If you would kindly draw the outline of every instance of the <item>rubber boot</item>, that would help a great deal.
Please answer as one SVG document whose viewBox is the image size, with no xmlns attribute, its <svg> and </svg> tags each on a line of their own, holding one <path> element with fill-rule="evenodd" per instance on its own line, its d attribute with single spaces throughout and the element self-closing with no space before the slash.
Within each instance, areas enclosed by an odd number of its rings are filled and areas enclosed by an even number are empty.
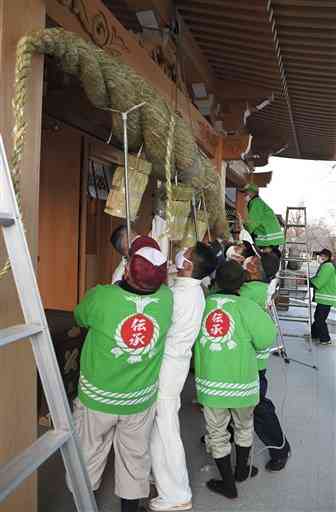
<svg viewBox="0 0 336 512">
<path fill-rule="evenodd" d="M 272 449 L 268 451 L 270 451 L 271 459 L 267 463 L 265 467 L 266 471 L 275 472 L 280 471 L 285 468 L 286 465 L 291 454 L 291 448 L 286 438 L 285 445 L 283 449 L 276 451 L 278 450 Z"/>
<path fill-rule="evenodd" d="M 225 497 L 231 499 L 237 498 L 238 495 L 234 477 L 231 464 L 231 456 L 230 454 L 225 457 L 219 459 L 215 459 L 216 464 L 222 478 L 222 480 L 218 480 L 212 479 L 207 483 L 207 487 L 212 491 Z"/>
<path fill-rule="evenodd" d="M 235 481 L 242 482 L 249 478 L 249 476 L 254 477 L 258 474 L 258 469 L 252 465 L 251 469 L 248 461 L 251 447 L 243 447 L 236 445 L 236 449 L 237 461 L 235 473 Z"/>
<path fill-rule="evenodd" d="M 121 512 L 138 512 L 139 510 L 139 499 L 135 499 L 131 500 L 121 498 Z"/>
</svg>

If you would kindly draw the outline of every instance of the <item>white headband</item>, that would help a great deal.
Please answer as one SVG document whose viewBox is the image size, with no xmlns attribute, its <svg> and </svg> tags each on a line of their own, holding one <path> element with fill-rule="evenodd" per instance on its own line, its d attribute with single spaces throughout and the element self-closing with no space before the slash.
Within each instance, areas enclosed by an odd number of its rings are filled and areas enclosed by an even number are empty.
<svg viewBox="0 0 336 512">
<path fill-rule="evenodd" d="M 158 267 L 162 265 L 167 262 L 167 260 L 163 253 L 157 249 L 150 247 L 144 247 L 136 251 L 134 255 L 137 255 L 142 257 L 148 261 L 154 266 Z"/>
</svg>

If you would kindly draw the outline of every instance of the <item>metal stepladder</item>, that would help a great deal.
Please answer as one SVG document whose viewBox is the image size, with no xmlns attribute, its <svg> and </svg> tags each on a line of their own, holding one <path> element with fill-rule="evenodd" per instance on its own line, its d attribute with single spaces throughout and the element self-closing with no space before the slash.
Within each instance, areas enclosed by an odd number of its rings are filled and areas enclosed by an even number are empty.
<svg viewBox="0 0 336 512">
<path fill-rule="evenodd" d="M 287 297 L 290 308 L 299 308 L 299 312 L 303 311 L 302 315 L 290 315 L 278 314 L 278 320 L 288 322 L 303 323 L 308 326 L 308 333 L 305 335 L 308 340 L 308 346 L 309 352 L 312 352 L 313 346 L 311 335 L 312 317 L 312 302 L 311 289 L 309 284 L 310 274 L 310 255 L 307 231 L 307 214 L 306 207 L 287 207 L 284 234 L 285 241 L 282 252 L 280 263 L 278 297 Z M 300 274 L 299 270 L 292 270 L 288 269 L 288 262 L 300 263 L 304 265 L 304 269 Z M 295 236 L 293 240 L 289 240 L 290 230 L 293 228 L 301 230 L 300 236 Z M 285 337 L 298 338 L 302 338 L 303 335 L 281 332 L 282 341 Z M 317 369 L 316 365 L 312 365 L 307 363 L 290 358 L 289 360 L 312 368 Z M 303 300 L 307 297 L 307 301 Z M 295 253 L 291 254 L 293 250 Z M 285 349 L 283 341 L 283 348 Z"/>
<path fill-rule="evenodd" d="M 279 277 L 275 277 L 271 282 L 268 289 L 267 308 L 277 327 L 278 334 L 277 339 L 277 346 L 270 349 L 270 353 L 273 353 L 282 357 L 285 363 L 289 364 L 290 361 L 287 354 L 286 349 L 284 337 L 280 323 L 279 315 L 277 309 L 276 304 L 276 300 L 279 295 L 280 289 L 280 281 Z"/>
<path fill-rule="evenodd" d="M 97 507 L 72 421 L 72 417 L 43 308 L 34 270 L 23 227 L 1 136 L 0 137 L 0 224 L 25 321 L 24 325 L 18 325 L 0 330 L 0 347 L 21 340 L 30 339 L 34 356 L 48 404 L 54 428 L 43 435 L 22 453 L 0 467 L 0 503 L 52 455 L 60 449 L 69 480 L 78 512 L 98 512 Z"/>
</svg>

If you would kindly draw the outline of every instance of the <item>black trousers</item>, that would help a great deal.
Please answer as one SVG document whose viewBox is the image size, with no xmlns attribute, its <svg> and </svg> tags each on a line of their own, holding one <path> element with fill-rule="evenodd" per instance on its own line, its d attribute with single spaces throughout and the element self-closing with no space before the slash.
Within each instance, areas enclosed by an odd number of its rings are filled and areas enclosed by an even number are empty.
<svg viewBox="0 0 336 512">
<path fill-rule="evenodd" d="M 285 438 L 273 403 L 270 399 L 266 398 L 268 383 L 266 377 L 266 370 L 259 371 L 260 391 L 260 401 L 254 410 L 254 429 L 261 441 L 267 446 L 273 446 L 278 447 L 282 446 L 285 440 L 284 448 L 278 449 L 269 449 L 269 452 L 272 459 L 279 459 L 287 457 L 290 449 L 290 446 L 288 442 Z"/>
<path fill-rule="evenodd" d="M 321 342 L 326 342 L 330 341 L 330 337 L 326 320 L 330 312 L 331 306 L 319 304 L 318 303 L 314 315 L 314 321 L 312 325 L 311 334 L 313 338 L 320 339 Z"/>
</svg>

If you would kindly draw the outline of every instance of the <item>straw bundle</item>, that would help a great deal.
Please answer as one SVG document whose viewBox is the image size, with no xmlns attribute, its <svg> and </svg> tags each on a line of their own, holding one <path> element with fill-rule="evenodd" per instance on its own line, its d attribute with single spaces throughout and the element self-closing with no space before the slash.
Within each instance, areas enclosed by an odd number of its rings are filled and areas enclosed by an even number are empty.
<svg viewBox="0 0 336 512">
<path fill-rule="evenodd" d="M 151 165 L 147 162 L 138 158 L 129 157 L 129 186 L 130 208 L 130 216 L 132 221 L 135 220 L 141 205 L 142 198 L 147 186 L 151 169 Z M 125 191 L 124 167 L 117 167 L 113 175 L 112 186 L 106 202 L 105 213 L 121 218 L 126 218 Z"/>
<path fill-rule="evenodd" d="M 190 201 L 171 200 L 170 204 L 170 208 L 171 216 L 169 226 L 169 236 L 172 241 L 178 241 L 182 240 L 185 231 L 185 227 L 191 210 L 191 205 Z"/>
<path fill-rule="evenodd" d="M 157 91 L 131 68 L 117 57 L 110 54 L 74 34 L 59 28 L 51 28 L 38 31 L 24 37 L 19 42 L 17 49 L 17 56 L 15 82 L 14 113 L 15 117 L 14 146 L 12 160 L 12 175 L 16 192 L 19 190 L 20 176 L 20 169 L 19 165 L 23 155 L 24 143 L 27 126 L 25 122 L 25 107 L 29 89 L 28 84 L 32 68 L 32 55 L 36 53 L 45 54 L 58 58 L 63 71 L 79 77 L 85 92 L 92 104 L 101 109 L 125 111 L 135 105 L 147 101 L 142 109 L 132 112 L 128 118 L 129 149 L 135 151 L 144 143 L 147 158 L 152 162 L 157 176 L 165 180 L 165 168 L 167 137 L 172 117 L 174 117 L 173 147 L 171 169 L 172 178 L 176 168 L 185 183 L 191 183 L 193 187 L 207 190 L 216 185 L 213 175 L 215 174 L 211 163 L 207 158 L 198 155 L 197 146 L 190 129 L 185 121 L 176 114 L 166 100 L 161 97 Z M 123 130 L 121 116 L 113 112 L 111 121 L 114 135 L 123 142 Z M 208 203 L 218 204 L 219 188 L 216 193 L 211 194 Z M 210 220 L 211 225 L 215 216 L 213 213 Z"/>
<path fill-rule="evenodd" d="M 196 241 L 196 236 L 195 223 L 193 218 L 189 217 L 185 228 L 185 232 L 182 240 L 179 245 L 182 247 L 191 247 L 195 245 Z M 208 227 L 206 215 L 204 211 L 199 210 L 197 213 L 197 222 L 196 220 L 197 229 L 198 241 L 202 241 L 207 231 Z"/>
<path fill-rule="evenodd" d="M 26 96 L 28 88 L 28 81 L 31 70 L 31 58 L 33 53 L 47 54 L 58 58 L 64 71 L 79 77 L 86 93 L 91 102 L 98 108 L 125 111 L 136 104 L 146 101 L 146 105 L 141 110 L 130 113 L 128 126 L 129 144 L 130 150 L 137 150 L 144 141 L 147 156 L 149 160 L 158 163 L 164 161 L 166 152 L 166 135 L 168 131 L 170 119 L 173 112 L 171 106 L 161 97 L 157 91 L 131 68 L 117 57 L 108 54 L 103 50 L 71 33 L 59 28 L 53 28 L 38 31 L 21 39 L 18 48 L 16 76 L 16 94 Z M 197 146 L 190 130 L 185 121 L 175 114 L 176 118 L 173 146 L 173 158 L 176 168 L 182 173 L 191 168 L 197 155 Z M 120 114 L 112 113 L 112 126 L 116 137 L 122 142 L 123 138 L 122 124 Z M 17 124 L 23 124 L 23 110 L 16 119 Z"/>
</svg>

